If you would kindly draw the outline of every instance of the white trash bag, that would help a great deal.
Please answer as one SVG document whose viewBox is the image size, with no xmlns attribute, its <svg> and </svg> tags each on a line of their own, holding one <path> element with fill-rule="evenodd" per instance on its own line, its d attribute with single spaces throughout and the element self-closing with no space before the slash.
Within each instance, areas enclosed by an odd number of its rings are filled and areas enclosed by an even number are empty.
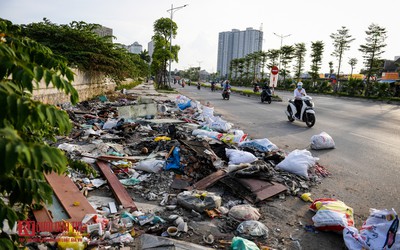
<svg viewBox="0 0 400 250">
<path fill-rule="evenodd" d="M 160 160 L 151 159 L 147 160 L 144 160 L 139 162 L 134 168 L 136 170 L 141 170 L 147 172 L 154 173 L 158 173 L 162 171 L 164 166 L 166 162 L 164 160 Z"/>
<path fill-rule="evenodd" d="M 335 143 L 331 136 L 325 132 L 321 132 L 321 133 L 317 135 L 313 135 L 311 138 L 311 148 L 317 150 L 324 149 L 328 149 L 335 148 Z"/>
<path fill-rule="evenodd" d="M 251 163 L 257 160 L 257 157 L 252 154 L 252 153 L 244 151 L 234 149 L 230 149 L 226 148 L 225 147 L 226 155 L 229 159 L 229 165 L 235 165 L 243 163 Z"/>
<path fill-rule="evenodd" d="M 296 149 L 297 150 L 294 150 L 286 156 L 286 158 L 277 165 L 276 166 L 277 169 L 281 169 L 294 174 L 308 178 L 308 168 L 314 166 L 319 159 L 320 158 L 313 157 L 309 151 L 305 149 L 304 150 L 300 150 Z"/>
<path fill-rule="evenodd" d="M 398 231 L 399 221 L 397 214 L 394 209 L 389 210 L 385 209 L 381 210 L 374 209 L 370 209 L 370 215 L 367 220 L 363 224 L 359 233 L 356 228 L 352 227 L 346 227 L 343 231 L 343 235 L 345 243 L 348 249 L 353 250 L 359 250 L 363 249 L 367 250 L 384 249 L 400 249 L 400 232 Z"/>
</svg>

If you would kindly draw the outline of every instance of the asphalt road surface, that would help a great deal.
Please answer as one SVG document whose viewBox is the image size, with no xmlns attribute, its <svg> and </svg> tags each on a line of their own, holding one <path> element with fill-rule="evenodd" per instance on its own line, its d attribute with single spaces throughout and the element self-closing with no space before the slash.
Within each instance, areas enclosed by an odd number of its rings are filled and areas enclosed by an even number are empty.
<svg viewBox="0 0 400 250">
<path fill-rule="evenodd" d="M 316 122 L 313 128 L 308 128 L 305 123 L 297 121 L 289 122 L 284 112 L 286 108 L 288 99 L 292 96 L 292 92 L 275 92 L 284 100 L 281 102 L 261 103 L 259 98 L 245 96 L 233 93 L 230 100 L 222 100 L 221 91 L 211 92 L 209 88 L 203 88 L 199 90 L 193 86 L 185 86 L 185 88 L 175 85 L 179 92 L 204 104 L 208 102 L 214 107 L 215 112 L 241 129 L 252 138 L 267 138 L 281 148 L 289 152 L 295 149 L 309 149 L 313 155 L 320 158 L 319 163 L 324 166 L 331 172 L 332 176 L 323 180 L 322 184 L 312 190 L 312 198 L 335 198 L 341 200 L 354 209 L 357 228 L 368 217 L 370 208 L 383 209 L 394 209 L 400 213 L 400 106 L 376 101 L 371 101 L 353 98 L 336 97 L 320 95 L 311 95 L 315 104 Z M 336 149 L 317 151 L 309 148 L 311 136 L 318 134 L 323 131 L 327 132 L 335 140 Z"/>
</svg>

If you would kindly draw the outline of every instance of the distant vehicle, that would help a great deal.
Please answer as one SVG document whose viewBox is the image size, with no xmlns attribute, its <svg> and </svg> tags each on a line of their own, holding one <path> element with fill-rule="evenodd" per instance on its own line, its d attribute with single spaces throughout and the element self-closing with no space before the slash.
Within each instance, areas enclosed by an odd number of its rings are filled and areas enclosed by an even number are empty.
<svg viewBox="0 0 400 250">
<path fill-rule="evenodd" d="M 222 93 L 223 100 L 227 99 L 228 100 L 230 99 L 230 95 L 231 91 L 229 86 L 228 88 L 224 89 Z"/>
<path fill-rule="evenodd" d="M 264 86 L 260 96 L 261 97 L 261 101 L 262 103 L 267 102 L 269 105 L 272 101 L 272 95 L 271 90 L 270 88 L 266 86 L 265 88 Z"/>
</svg>

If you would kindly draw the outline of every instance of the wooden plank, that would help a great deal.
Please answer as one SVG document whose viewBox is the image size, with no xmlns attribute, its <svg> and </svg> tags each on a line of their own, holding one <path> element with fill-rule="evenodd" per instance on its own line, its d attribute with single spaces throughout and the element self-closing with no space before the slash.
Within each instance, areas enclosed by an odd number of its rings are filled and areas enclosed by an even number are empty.
<svg viewBox="0 0 400 250">
<path fill-rule="evenodd" d="M 111 160 L 127 160 L 129 161 L 136 162 L 141 160 L 146 157 L 141 156 L 137 157 L 133 156 L 123 156 L 123 157 L 107 155 L 97 156 L 98 159 Z M 82 155 L 82 156 L 86 157 L 83 155 Z"/>
<path fill-rule="evenodd" d="M 126 190 L 119 180 L 112 171 L 112 170 L 107 163 L 100 161 L 96 162 L 104 176 L 107 180 L 109 185 L 110 185 L 111 189 L 114 194 L 117 201 L 125 208 L 131 208 L 135 210 L 137 210 L 137 208 L 132 198 Z"/>
<path fill-rule="evenodd" d="M 72 181 L 68 176 L 63 175 L 59 175 L 56 173 L 53 173 L 45 175 L 46 180 L 51 186 L 54 192 L 60 203 L 64 208 L 70 218 L 66 221 L 75 222 L 80 222 L 86 214 L 96 213 L 96 211 L 90 204 L 85 197 L 78 188 Z M 80 204 L 74 207 L 74 203 Z"/>
<path fill-rule="evenodd" d="M 228 173 L 221 169 L 217 171 L 200 180 L 194 184 L 193 185 L 190 189 L 194 189 L 203 190 L 217 182 L 219 180 L 225 177 L 227 174 Z"/>
<path fill-rule="evenodd" d="M 271 182 L 258 179 L 246 178 L 237 178 L 236 180 L 239 182 L 253 193 L 256 197 L 256 198 L 255 202 L 259 202 L 266 199 L 274 196 L 278 194 L 287 190 L 286 186 L 276 182 Z"/>
</svg>

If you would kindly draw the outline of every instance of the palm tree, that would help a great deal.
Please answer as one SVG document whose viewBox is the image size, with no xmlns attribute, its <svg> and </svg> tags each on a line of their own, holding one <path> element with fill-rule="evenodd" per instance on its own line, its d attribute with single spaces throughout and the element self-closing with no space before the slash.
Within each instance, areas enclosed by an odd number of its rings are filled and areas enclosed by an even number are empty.
<svg viewBox="0 0 400 250">
<path fill-rule="evenodd" d="M 357 58 L 350 58 L 349 61 L 350 62 L 348 62 L 351 67 L 351 73 L 350 78 L 352 78 L 353 71 L 355 67 L 355 65 L 356 65 L 358 61 Z"/>
</svg>

